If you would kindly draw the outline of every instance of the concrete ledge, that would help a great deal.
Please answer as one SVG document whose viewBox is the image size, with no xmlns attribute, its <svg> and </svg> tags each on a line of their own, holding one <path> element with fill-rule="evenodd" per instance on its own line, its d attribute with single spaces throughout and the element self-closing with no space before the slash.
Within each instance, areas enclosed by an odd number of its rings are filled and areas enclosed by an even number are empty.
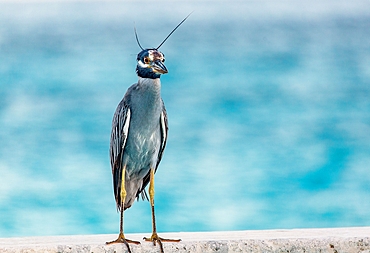
<svg viewBox="0 0 370 253">
<path fill-rule="evenodd" d="M 370 227 L 352 227 L 348 228 L 316 229 L 267 230 L 214 232 L 161 233 L 160 236 L 173 239 L 180 238 L 183 240 L 179 243 L 164 243 L 164 249 L 166 253 L 175 252 L 195 252 L 199 253 L 218 252 L 226 253 L 241 252 L 307 252 L 354 253 L 362 252 L 370 253 Z M 48 253 L 73 253 L 78 252 L 101 253 L 105 252 L 116 253 L 127 252 L 126 247 L 120 244 L 110 245 L 105 245 L 105 241 L 115 240 L 117 235 L 114 234 L 110 235 L 88 235 L 66 236 L 33 237 L 17 238 L 0 238 L 0 253 L 10 252 L 25 253 L 39 252 Z M 159 248 L 151 243 L 142 241 L 143 237 L 150 234 L 126 234 L 127 238 L 141 241 L 141 246 L 131 245 L 132 253 L 159 252 Z"/>
</svg>

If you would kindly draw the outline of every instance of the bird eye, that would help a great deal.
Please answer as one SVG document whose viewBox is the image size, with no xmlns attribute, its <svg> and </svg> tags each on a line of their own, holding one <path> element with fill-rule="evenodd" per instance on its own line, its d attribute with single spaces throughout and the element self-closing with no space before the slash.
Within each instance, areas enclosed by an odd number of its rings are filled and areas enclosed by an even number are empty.
<svg viewBox="0 0 370 253">
<path fill-rule="evenodd" d="M 149 58 L 148 57 L 144 57 L 144 62 L 145 64 L 149 64 Z"/>
</svg>

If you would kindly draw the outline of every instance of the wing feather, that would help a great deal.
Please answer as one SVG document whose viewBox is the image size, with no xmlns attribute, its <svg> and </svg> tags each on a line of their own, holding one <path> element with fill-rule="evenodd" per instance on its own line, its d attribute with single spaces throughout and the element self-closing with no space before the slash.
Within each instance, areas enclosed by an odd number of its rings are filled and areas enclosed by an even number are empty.
<svg viewBox="0 0 370 253">
<path fill-rule="evenodd" d="M 113 177 L 114 192 L 118 210 L 121 210 L 121 200 L 120 193 L 121 189 L 122 167 L 122 157 L 123 153 L 126 143 L 130 123 L 131 111 L 127 103 L 127 97 L 125 96 L 119 104 L 117 108 L 113 117 L 112 123 L 112 127 L 110 143 L 110 159 Z"/>
</svg>

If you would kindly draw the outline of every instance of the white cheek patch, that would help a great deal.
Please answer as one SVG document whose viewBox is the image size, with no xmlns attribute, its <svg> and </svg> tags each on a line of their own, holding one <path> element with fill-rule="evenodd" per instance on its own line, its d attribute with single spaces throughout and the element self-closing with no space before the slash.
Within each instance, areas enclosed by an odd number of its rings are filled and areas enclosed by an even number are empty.
<svg viewBox="0 0 370 253">
<path fill-rule="evenodd" d="M 138 62 L 138 65 L 143 68 L 145 68 L 149 67 L 148 64 L 144 64 L 140 59 Z"/>
</svg>

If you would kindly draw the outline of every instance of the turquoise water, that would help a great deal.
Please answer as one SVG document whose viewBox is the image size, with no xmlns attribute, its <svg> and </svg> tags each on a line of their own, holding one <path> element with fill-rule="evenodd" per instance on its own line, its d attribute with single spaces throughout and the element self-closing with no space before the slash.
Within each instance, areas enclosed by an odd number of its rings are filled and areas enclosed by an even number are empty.
<svg viewBox="0 0 370 253">
<path fill-rule="evenodd" d="M 0 237 L 46 235 L 118 233 L 119 220 L 114 201 L 108 151 L 112 116 L 117 105 L 128 87 L 137 80 L 135 72 L 136 55 L 139 51 L 133 32 L 135 22 L 143 47 L 156 47 L 189 12 L 195 11 L 162 47 L 169 73 L 162 77 L 162 95 L 168 111 L 170 129 L 166 151 L 156 177 L 156 204 L 158 231 L 195 231 L 360 226 L 370 226 L 370 5 L 368 1 L 340 2 L 324 1 L 311 4 L 289 0 L 279 4 L 271 2 L 157 2 L 139 1 L 125 2 L 113 1 L 105 3 L 14 3 L 0 2 L 0 226 Z M 126 212 L 125 229 L 127 233 L 151 231 L 150 203 L 139 201 Z"/>
</svg>

